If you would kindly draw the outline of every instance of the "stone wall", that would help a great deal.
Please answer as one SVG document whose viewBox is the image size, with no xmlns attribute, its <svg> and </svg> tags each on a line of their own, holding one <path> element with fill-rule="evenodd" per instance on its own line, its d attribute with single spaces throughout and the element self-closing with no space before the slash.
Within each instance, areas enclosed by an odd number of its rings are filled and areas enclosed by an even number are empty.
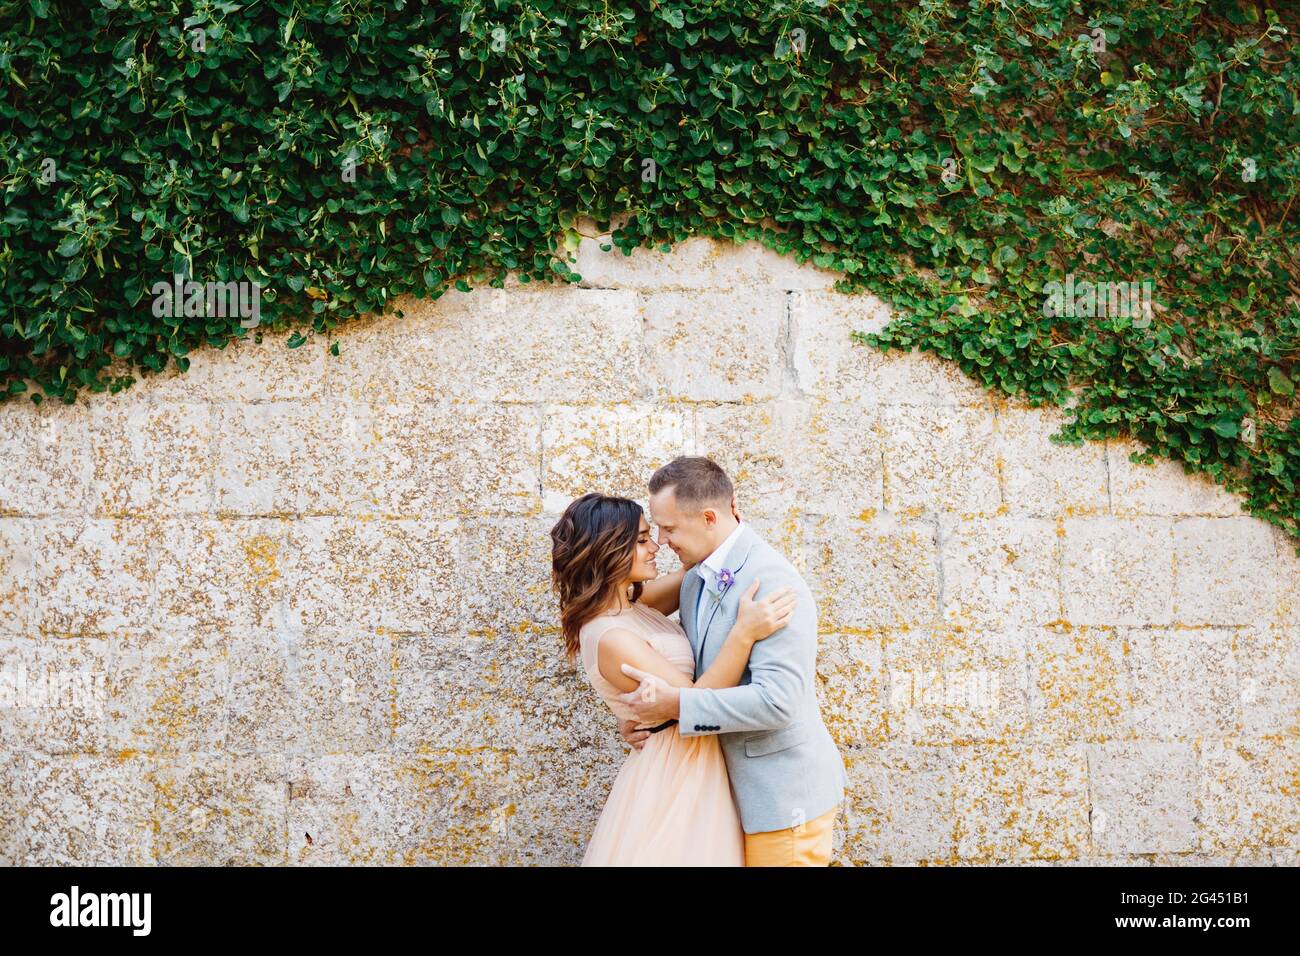
<svg viewBox="0 0 1300 956">
<path fill-rule="evenodd" d="M 803 569 L 820 601 L 819 699 L 853 781 L 834 856 L 840 864 L 1300 863 L 1300 561 L 1282 532 L 1243 514 L 1236 500 L 1174 464 L 1134 465 L 1125 441 L 1069 447 L 1049 442 L 1060 414 L 1000 402 L 930 355 L 885 355 L 848 339 L 889 319 L 879 300 L 831 291 L 832 276 L 758 248 L 695 240 L 626 258 L 583 242 L 580 288 L 521 284 L 405 304 L 407 315 L 371 318 L 341 331 L 337 358 L 320 339 L 286 352 L 282 340 L 196 354 L 192 368 L 71 406 L 0 405 L 0 663 L 9 675 L 75 674 L 95 692 L 55 706 L 0 707 L 0 862 L 38 864 L 576 864 L 624 753 L 613 718 L 563 657 L 549 585 L 549 527 L 570 498 L 592 489 L 642 498 L 650 470 L 680 452 L 715 455 L 737 479 L 744 516 Z"/>
</svg>

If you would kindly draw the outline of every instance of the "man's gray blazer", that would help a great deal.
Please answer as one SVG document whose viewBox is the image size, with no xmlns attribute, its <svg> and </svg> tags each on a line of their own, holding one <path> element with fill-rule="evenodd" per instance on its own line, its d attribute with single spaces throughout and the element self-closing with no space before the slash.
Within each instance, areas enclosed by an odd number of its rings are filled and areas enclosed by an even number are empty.
<svg viewBox="0 0 1300 956">
<path fill-rule="evenodd" d="M 684 737 L 718 733 L 744 832 L 753 833 L 785 829 L 816 818 L 841 802 L 848 781 L 842 758 L 821 717 L 815 691 L 816 656 L 818 637 L 816 605 L 807 584 L 786 559 L 746 526 L 728 551 L 727 562 L 735 581 L 716 602 L 695 568 L 685 574 L 680 597 L 680 619 L 696 657 L 696 678 L 702 675 L 719 652 L 736 619 L 740 600 L 757 576 L 761 581 L 755 600 L 787 585 L 793 588 L 798 601 L 789 625 L 755 644 L 738 686 L 723 689 L 685 688 L 680 691 L 678 733 Z M 702 632 L 697 633 L 697 611 L 700 600 L 707 601 Z"/>
</svg>

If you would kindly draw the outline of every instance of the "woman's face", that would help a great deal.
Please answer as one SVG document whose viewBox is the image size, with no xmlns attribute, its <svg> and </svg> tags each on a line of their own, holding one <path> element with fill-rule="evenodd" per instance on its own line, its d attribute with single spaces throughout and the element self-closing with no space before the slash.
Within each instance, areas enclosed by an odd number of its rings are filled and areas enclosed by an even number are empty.
<svg viewBox="0 0 1300 956">
<path fill-rule="evenodd" d="M 659 576 L 655 558 L 660 546 L 652 540 L 649 526 L 644 516 L 641 516 L 634 561 L 629 581 L 635 582 L 653 580 Z"/>
</svg>

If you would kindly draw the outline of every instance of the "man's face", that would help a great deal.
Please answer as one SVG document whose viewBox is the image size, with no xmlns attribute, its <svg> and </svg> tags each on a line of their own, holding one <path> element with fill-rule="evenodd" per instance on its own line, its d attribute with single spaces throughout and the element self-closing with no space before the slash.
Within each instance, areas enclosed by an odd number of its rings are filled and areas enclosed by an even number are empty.
<svg viewBox="0 0 1300 956">
<path fill-rule="evenodd" d="M 673 486 L 669 486 L 650 496 L 649 505 L 651 516 L 657 528 L 658 545 L 670 547 L 683 563 L 688 565 L 697 563 L 708 557 L 717 547 L 716 537 L 717 521 L 716 509 L 707 507 L 696 513 L 685 512 L 679 507 Z"/>
</svg>

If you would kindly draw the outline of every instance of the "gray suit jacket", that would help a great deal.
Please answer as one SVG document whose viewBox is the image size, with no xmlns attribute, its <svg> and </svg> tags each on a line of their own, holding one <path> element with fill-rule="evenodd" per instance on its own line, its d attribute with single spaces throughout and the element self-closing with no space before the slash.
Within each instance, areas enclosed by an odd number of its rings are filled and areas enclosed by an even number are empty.
<svg viewBox="0 0 1300 956">
<path fill-rule="evenodd" d="M 679 615 L 696 657 L 696 678 L 703 674 L 720 650 L 737 616 L 740 599 L 756 577 L 761 581 L 756 600 L 787 584 L 794 589 L 798 604 L 788 625 L 755 645 L 739 686 L 719 689 L 691 688 L 681 689 L 678 730 L 681 737 L 718 733 L 744 832 L 755 833 L 788 828 L 817 817 L 841 802 L 848 779 L 842 757 L 822 720 L 815 692 L 816 655 L 818 636 L 816 605 L 807 584 L 790 563 L 746 526 L 726 557 L 735 580 L 718 602 L 705 609 L 703 630 L 697 628 L 698 602 L 713 600 L 696 569 L 683 576 Z"/>
</svg>

